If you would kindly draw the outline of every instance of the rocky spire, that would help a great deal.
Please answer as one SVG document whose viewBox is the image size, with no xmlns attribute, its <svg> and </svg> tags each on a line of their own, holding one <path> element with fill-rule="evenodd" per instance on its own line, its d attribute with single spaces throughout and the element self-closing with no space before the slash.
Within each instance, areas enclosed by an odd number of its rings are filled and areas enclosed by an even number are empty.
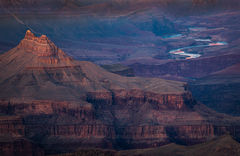
<svg viewBox="0 0 240 156">
<path fill-rule="evenodd" d="M 25 39 L 31 39 L 29 40 L 36 38 L 36 36 L 29 30 L 27 30 L 25 36 L 24 40 Z"/>
<path fill-rule="evenodd" d="M 27 52 L 31 53 L 40 57 L 42 57 L 41 60 L 51 60 L 49 61 L 45 61 L 48 62 L 54 62 L 54 63 L 58 62 L 62 60 L 70 60 L 70 57 L 69 57 L 60 49 L 45 35 L 41 35 L 40 37 L 35 36 L 30 30 L 27 30 L 27 31 L 24 38 L 17 47 L 18 48 Z"/>
<path fill-rule="evenodd" d="M 39 56 L 53 56 L 57 55 L 58 51 L 58 49 L 53 42 L 52 42 L 48 39 L 46 35 L 43 35 L 39 37 L 37 37 L 29 30 L 28 29 L 24 38 L 20 43 L 18 47 L 23 49 L 27 52 L 30 52 Z"/>
</svg>

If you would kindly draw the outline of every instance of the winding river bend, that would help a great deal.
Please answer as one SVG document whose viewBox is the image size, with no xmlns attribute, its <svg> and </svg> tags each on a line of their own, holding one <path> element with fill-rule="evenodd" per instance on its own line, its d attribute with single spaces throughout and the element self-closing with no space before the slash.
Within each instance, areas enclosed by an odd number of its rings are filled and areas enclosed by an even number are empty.
<svg viewBox="0 0 240 156">
<path fill-rule="evenodd" d="M 180 48 L 169 51 L 170 54 L 185 56 L 187 57 L 184 59 L 192 59 L 197 58 L 201 56 L 200 54 L 197 54 L 185 52 L 186 50 L 196 48 L 206 47 L 217 46 L 222 46 L 227 45 L 227 42 L 213 42 L 209 39 L 195 39 L 195 41 L 199 41 L 210 42 L 212 42 L 207 44 L 202 45 L 190 46 Z"/>
</svg>

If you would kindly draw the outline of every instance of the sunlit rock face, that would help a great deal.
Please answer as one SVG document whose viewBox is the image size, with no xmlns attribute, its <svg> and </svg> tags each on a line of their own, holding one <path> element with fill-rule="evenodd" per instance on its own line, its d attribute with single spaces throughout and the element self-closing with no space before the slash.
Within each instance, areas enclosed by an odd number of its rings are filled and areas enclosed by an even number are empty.
<svg viewBox="0 0 240 156">
<path fill-rule="evenodd" d="M 55 56 L 57 54 L 58 48 L 44 35 L 43 35 L 40 37 L 35 37 L 35 36 L 29 29 L 26 33 L 25 37 L 21 42 L 19 45 L 20 50 L 21 48 L 26 49 L 27 52 L 32 52 L 36 55 L 41 56 Z"/>
<path fill-rule="evenodd" d="M 23 50 L 27 52 L 32 53 L 38 57 L 41 62 L 43 62 L 51 64 L 56 64 L 62 61 L 70 62 L 71 60 L 71 58 L 63 53 L 62 50 L 55 46 L 55 44 L 48 39 L 46 35 L 41 35 L 40 37 L 36 37 L 29 29 L 26 33 L 25 37 L 16 48 L 19 49 Z"/>
</svg>

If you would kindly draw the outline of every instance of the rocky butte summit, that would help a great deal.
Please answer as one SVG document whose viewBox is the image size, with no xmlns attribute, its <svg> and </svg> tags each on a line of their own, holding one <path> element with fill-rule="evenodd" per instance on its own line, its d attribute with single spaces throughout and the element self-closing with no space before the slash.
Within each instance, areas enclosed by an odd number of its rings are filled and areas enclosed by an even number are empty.
<svg viewBox="0 0 240 156">
<path fill-rule="evenodd" d="M 237 138 L 239 133 L 239 119 L 217 113 L 198 103 L 193 99 L 185 83 L 154 78 L 123 77 L 109 72 L 90 62 L 74 60 L 66 54 L 44 35 L 37 37 L 28 30 L 23 40 L 14 48 L 0 56 L 0 138 L 1 155 L 10 155 L 17 152 L 26 155 L 43 155 L 44 153 L 51 154 L 74 151 L 79 148 L 92 147 L 90 148 L 125 149 L 156 147 L 173 142 L 188 145 L 204 142 L 214 137 L 228 133 Z"/>
</svg>

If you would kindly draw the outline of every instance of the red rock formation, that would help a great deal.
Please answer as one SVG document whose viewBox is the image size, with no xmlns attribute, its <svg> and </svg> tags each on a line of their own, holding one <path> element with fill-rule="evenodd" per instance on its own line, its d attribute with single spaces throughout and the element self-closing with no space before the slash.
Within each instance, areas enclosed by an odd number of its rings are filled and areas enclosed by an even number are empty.
<svg viewBox="0 0 240 156">
<path fill-rule="evenodd" d="M 39 56 L 39 61 L 45 63 L 52 64 L 56 64 L 60 62 L 61 61 L 71 61 L 71 58 L 66 55 L 65 55 L 63 51 L 57 47 L 56 47 L 54 43 L 48 39 L 46 35 L 43 35 L 39 37 L 36 37 L 29 29 L 26 33 L 25 37 L 16 48 L 21 49 L 27 52 L 29 52 Z"/>
<path fill-rule="evenodd" d="M 189 109 L 194 103 L 193 101 L 190 93 L 180 94 L 158 94 L 151 92 L 145 92 L 140 90 L 134 89 L 132 90 L 114 90 L 111 92 L 106 93 L 102 92 L 92 92 L 88 93 L 87 97 L 87 101 L 91 103 L 97 103 L 100 108 L 102 104 L 103 106 L 118 105 L 122 107 L 122 108 L 129 107 L 139 107 L 145 103 L 147 103 L 157 110 L 182 110 Z M 190 103 L 190 105 L 186 104 Z"/>
<path fill-rule="evenodd" d="M 37 55 L 40 56 L 53 56 L 57 54 L 58 48 L 44 35 L 40 36 L 42 37 L 36 37 L 29 29 L 26 33 L 25 37 L 20 43 L 18 47 L 19 49 L 23 49 L 27 52 L 32 52 Z"/>
<path fill-rule="evenodd" d="M 17 114 L 22 115 L 20 114 L 29 115 L 39 115 L 43 114 L 47 115 L 52 114 L 66 115 L 70 115 L 77 119 L 91 120 L 94 119 L 93 110 L 93 108 L 89 105 L 85 105 L 81 106 L 80 104 L 75 102 L 59 101 L 58 101 L 36 100 L 28 102 L 29 101 L 24 101 L 20 102 L 20 100 L 16 101 L 11 101 L 3 100 L 0 102 L 1 104 L 1 113 L 7 114 L 8 115 Z M 20 122 L 20 118 L 15 118 L 19 120 L 16 120 Z M 4 120 L 6 118 L 3 118 L 3 122 Z M 11 116 L 8 117 L 11 119 Z"/>
</svg>

